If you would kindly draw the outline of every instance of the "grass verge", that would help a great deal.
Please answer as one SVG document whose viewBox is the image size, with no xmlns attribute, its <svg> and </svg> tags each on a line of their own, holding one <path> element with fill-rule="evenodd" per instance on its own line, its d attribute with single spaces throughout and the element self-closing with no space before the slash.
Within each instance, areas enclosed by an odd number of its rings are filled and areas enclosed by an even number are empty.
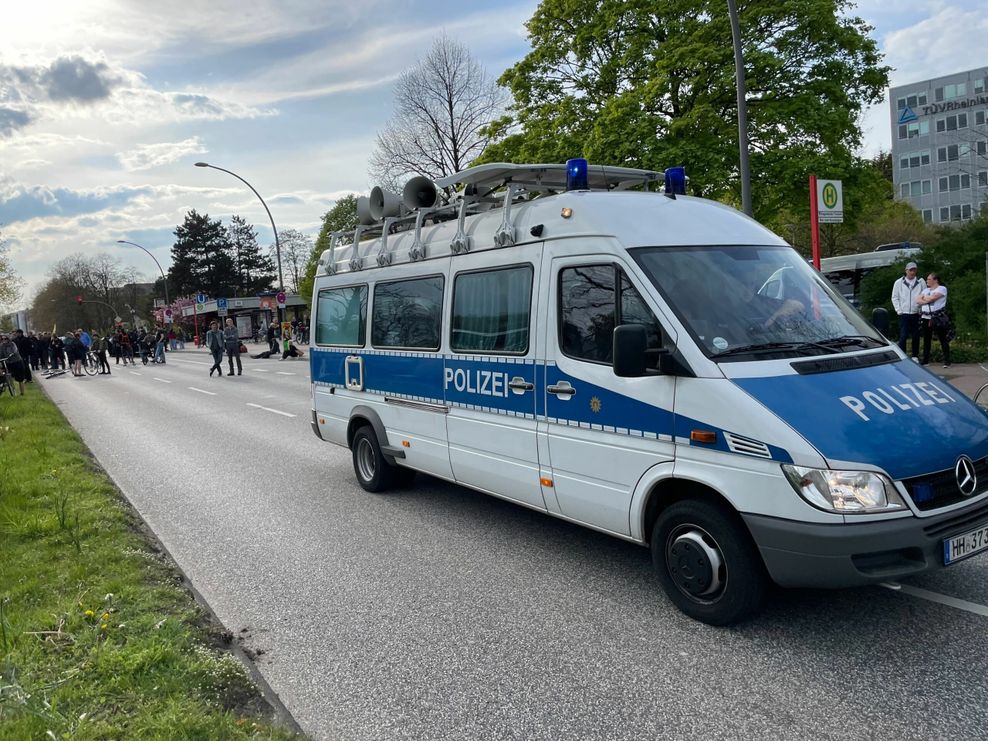
<svg viewBox="0 0 988 741">
<path fill-rule="evenodd" d="M 291 739 L 294 734 L 271 723 L 272 711 L 237 658 L 221 647 L 230 640 L 194 600 L 169 558 L 144 534 L 141 521 L 90 455 L 79 437 L 43 392 L 29 383 L 26 397 L 0 397 L 0 738 L 171 739 Z"/>
</svg>

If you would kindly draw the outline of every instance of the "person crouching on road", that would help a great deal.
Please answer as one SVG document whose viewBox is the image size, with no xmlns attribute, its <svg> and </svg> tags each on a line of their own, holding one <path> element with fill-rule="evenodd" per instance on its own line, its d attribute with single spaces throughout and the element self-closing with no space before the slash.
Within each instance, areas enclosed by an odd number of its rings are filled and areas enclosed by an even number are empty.
<svg viewBox="0 0 988 741">
<path fill-rule="evenodd" d="M 225 347 L 229 363 L 229 371 L 228 375 L 233 376 L 234 358 L 236 359 L 237 371 L 237 375 L 242 375 L 242 365 L 239 348 L 240 344 L 239 333 L 231 318 L 227 318 L 223 331 Z"/>
<path fill-rule="evenodd" d="M 222 369 L 221 365 L 223 357 L 225 344 L 224 339 L 224 334 L 219 328 L 218 321 L 214 320 L 210 323 L 210 327 L 206 334 L 205 344 L 212 356 L 214 362 L 210 370 L 210 378 L 215 371 L 222 377 Z"/>
<path fill-rule="evenodd" d="M 920 331 L 920 307 L 917 301 L 926 286 L 917 276 L 917 264 L 913 262 L 908 262 L 905 268 L 905 275 L 894 282 L 891 297 L 894 310 L 898 316 L 899 322 L 899 336 L 898 345 L 903 352 L 907 352 L 907 340 L 912 339 L 912 351 L 911 356 L 914 361 L 919 361 Z"/>
</svg>

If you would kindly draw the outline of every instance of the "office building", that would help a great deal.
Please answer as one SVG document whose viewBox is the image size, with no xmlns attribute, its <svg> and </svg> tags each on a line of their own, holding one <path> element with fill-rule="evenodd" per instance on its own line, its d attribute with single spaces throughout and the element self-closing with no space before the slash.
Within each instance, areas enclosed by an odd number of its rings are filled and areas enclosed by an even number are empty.
<svg viewBox="0 0 988 741">
<path fill-rule="evenodd" d="M 967 221 L 982 211 L 988 211 L 988 66 L 977 69 L 892 88 L 890 92 L 893 174 L 896 198 L 909 203 L 919 211 L 926 223 L 936 224 Z"/>
</svg>

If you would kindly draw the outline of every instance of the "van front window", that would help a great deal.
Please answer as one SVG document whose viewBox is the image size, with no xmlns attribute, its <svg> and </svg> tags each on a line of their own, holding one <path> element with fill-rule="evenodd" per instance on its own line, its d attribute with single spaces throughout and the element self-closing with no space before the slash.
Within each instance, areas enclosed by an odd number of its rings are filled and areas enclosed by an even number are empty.
<svg viewBox="0 0 988 741">
<path fill-rule="evenodd" d="M 645 247 L 632 251 L 634 257 L 708 356 L 718 361 L 764 359 L 835 353 L 885 346 L 886 342 L 795 250 L 786 246 Z"/>
</svg>

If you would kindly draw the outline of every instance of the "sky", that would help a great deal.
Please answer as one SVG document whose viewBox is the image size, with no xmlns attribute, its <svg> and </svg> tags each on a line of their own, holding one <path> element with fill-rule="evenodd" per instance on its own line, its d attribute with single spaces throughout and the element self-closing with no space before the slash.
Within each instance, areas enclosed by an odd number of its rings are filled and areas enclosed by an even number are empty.
<svg viewBox="0 0 988 741">
<path fill-rule="evenodd" d="M 537 6 L 536 0 L 499 0 L 489 3 L 436 0 L 204 0 L 4 0 L 0 29 L 0 230 L 8 242 L 13 265 L 23 282 L 23 306 L 28 305 L 54 262 L 71 254 L 110 253 L 151 279 L 157 269 L 144 251 L 115 242 L 121 238 L 145 246 L 167 270 L 174 230 L 191 208 L 226 222 L 237 213 L 256 225 L 263 245 L 273 240 L 262 205 L 246 187 L 226 173 L 192 166 L 200 160 L 237 172 L 263 195 L 280 231 L 291 228 L 315 235 L 323 214 L 345 193 L 369 191 L 367 165 L 376 134 L 392 113 L 391 87 L 398 75 L 422 57 L 442 32 L 465 45 L 494 77 L 529 51 L 524 24 Z M 988 14 L 979 0 L 860 0 L 854 12 L 866 20 L 892 68 L 892 86 L 987 65 Z M 891 147 L 887 102 L 863 115 L 864 155 Z"/>
</svg>

